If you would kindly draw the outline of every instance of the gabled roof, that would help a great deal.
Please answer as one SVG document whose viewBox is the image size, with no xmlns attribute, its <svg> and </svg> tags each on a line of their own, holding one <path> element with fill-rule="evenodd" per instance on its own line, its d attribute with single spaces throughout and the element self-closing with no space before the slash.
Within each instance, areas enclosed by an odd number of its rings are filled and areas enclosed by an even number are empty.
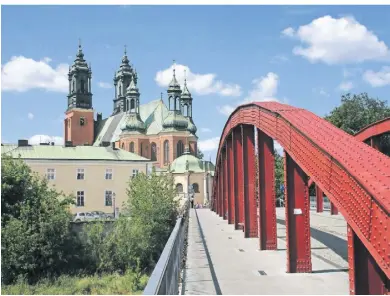
<svg viewBox="0 0 390 296">
<path fill-rule="evenodd" d="M 15 158 L 20 157 L 23 159 L 33 159 L 56 160 L 97 160 L 120 161 L 142 161 L 149 162 L 150 160 L 133 153 L 120 149 L 114 149 L 110 147 L 78 146 L 74 147 L 44 145 L 20 146 L 12 144 L 5 144 L 1 146 L 1 153 L 5 153 L 10 155 Z"/>
<path fill-rule="evenodd" d="M 146 135 L 156 135 L 162 131 L 163 127 L 162 125 L 164 120 L 168 114 L 168 110 L 166 106 L 161 99 L 158 99 L 142 105 L 140 105 L 140 116 L 142 120 L 146 126 Z M 99 146 L 103 141 L 110 142 L 114 142 L 119 140 L 119 136 L 122 132 L 121 127 L 126 120 L 127 114 L 124 112 L 109 117 L 105 120 L 104 124 L 101 128 L 97 135 L 96 139 L 93 146 Z"/>
</svg>

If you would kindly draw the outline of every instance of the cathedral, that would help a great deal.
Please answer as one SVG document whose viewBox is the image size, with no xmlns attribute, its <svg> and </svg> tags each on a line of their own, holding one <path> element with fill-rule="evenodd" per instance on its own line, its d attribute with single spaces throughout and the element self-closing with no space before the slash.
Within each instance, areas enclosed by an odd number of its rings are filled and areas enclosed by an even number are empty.
<svg viewBox="0 0 390 296">
<path fill-rule="evenodd" d="M 113 145 L 117 148 L 132 152 L 149 159 L 157 166 L 161 168 L 167 168 L 177 158 L 184 154 L 185 150 L 196 157 L 197 153 L 197 129 L 192 119 L 192 97 L 185 80 L 182 88 L 177 80 L 173 69 L 172 78 L 167 90 L 168 107 L 161 98 L 141 105 L 141 95 L 137 86 L 138 74 L 130 64 L 125 50 L 120 67 L 115 73 L 113 83 L 115 89 L 112 114 L 103 120 L 102 113 L 98 113 L 95 120 L 92 98 L 91 80 L 92 76 L 91 66 L 87 64 L 80 43 L 74 64 L 69 68 L 68 78 L 69 84 L 68 104 L 64 124 L 66 145 L 77 146 L 81 145 L 104 146 Z"/>
</svg>

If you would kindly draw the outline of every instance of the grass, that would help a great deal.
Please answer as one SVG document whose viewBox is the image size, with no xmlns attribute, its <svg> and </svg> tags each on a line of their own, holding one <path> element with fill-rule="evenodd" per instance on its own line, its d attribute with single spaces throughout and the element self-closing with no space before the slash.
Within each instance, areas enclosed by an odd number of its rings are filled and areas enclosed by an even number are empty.
<svg viewBox="0 0 390 296">
<path fill-rule="evenodd" d="M 1 290 L 1 294 L 12 295 L 29 295 L 33 294 L 44 295 L 70 295 L 79 294 L 111 295 L 115 294 L 120 295 L 137 295 L 141 294 L 147 282 L 148 278 L 145 274 L 138 280 L 136 275 L 132 272 L 128 272 L 124 275 L 114 274 L 110 274 L 79 277 L 75 276 L 61 276 L 55 280 L 43 280 L 34 285 L 29 285 L 24 281 L 20 281 L 12 285 L 2 285 Z"/>
</svg>

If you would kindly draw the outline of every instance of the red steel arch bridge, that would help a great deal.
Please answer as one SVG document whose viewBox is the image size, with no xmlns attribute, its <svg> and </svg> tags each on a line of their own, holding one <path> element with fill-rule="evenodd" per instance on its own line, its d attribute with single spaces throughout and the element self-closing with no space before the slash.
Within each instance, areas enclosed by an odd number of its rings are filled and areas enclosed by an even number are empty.
<svg viewBox="0 0 390 296">
<path fill-rule="evenodd" d="M 354 137 L 337 128 L 325 120 L 306 110 L 275 102 L 262 102 L 239 106 L 230 116 L 224 127 L 218 148 L 211 209 L 239 229 L 243 230 L 245 237 L 259 237 L 259 250 L 276 250 L 277 244 L 274 174 L 274 140 L 278 141 L 284 149 L 286 234 L 287 244 L 287 273 L 311 272 L 310 215 L 309 185 L 314 182 L 317 189 L 317 212 L 321 206 L 322 193 L 325 193 L 333 206 L 332 212 L 340 211 L 348 225 L 348 253 L 350 294 L 390 294 L 390 221 L 389 217 L 390 203 L 390 158 L 377 150 L 377 135 L 390 132 L 390 122 L 389 118 L 366 127 Z M 362 141 L 370 141 L 371 147 Z"/>
</svg>

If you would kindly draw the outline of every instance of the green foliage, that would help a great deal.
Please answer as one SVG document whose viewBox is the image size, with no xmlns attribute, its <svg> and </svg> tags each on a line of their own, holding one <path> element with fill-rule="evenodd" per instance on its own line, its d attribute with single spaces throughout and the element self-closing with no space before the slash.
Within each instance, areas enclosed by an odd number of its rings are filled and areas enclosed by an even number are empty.
<svg viewBox="0 0 390 296">
<path fill-rule="evenodd" d="M 387 101 L 371 98 L 365 92 L 360 94 L 351 96 L 351 94 L 343 95 L 341 100 L 342 104 L 331 111 L 329 115 L 325 116 L 326 119 L 339 128 L 352 135 L 356 134 L 360 130 L 370 124 L 388 117 L 390 117 L 390 108 L 387 104 Z M 379 145 L 384 153 L 390 156 L 390 135 L 382 135 L 379 140 Z"/>
<path fill-rule="evenodd" d="M 113 295 L 129 295 L 131 291 L 134 294 L 141 294 L 147 283 L 148 277 L 145 275 L 140 276 L 128 270 L 125 274 L 121 275 L 117 273 L 88 276 L 71 276 L 63 275 L 53 281 L 46 279 L 40 281 L 34 285 L 29 285 L 28 282 L 22 279 L 13 285 L 2 286 L 2 293 L 8 295 L 29 295 L 33 294 L 44 295 L 81 295 L 90 294 Z M 137 282 L 136 286 L 133 284 Z"/>
<path fill-rule="evenodd" d="M 274 153 L 275 157 L 275 186 L 276 198 L 278 198 L 284 200 L 284 194 L 282 190 L 281 189 L 281 185 L 284 184 L 284 166 L 283 157 L 279 155 L 277 151 L 275 149 Z"/>
<path fill-rule="evenodd" d="M 150 268 L 156 263 L 175 224 L 177 219 L 179 203 L 176 199 L 176 192 L 174 184 L 174 178 L 170 175 L 159 175 L 152 173 L 151 175 L 139 174 L 129 183 L 128 194 L 128 201 L 125 210 L 129 213 L 131 222 L 131 231 L 132 239 L 137 243 L 133 245 L 133 253 L 137 255 L 143 268 Z"/>
<path fill-rule="evenodd" d="M 77 238 L 72 233 L 70 227 L 70 216 L 68 208 L 73 199 L 60 194 L 48 186 L 47 181 L 32 173 L 29 167 L 20 159 L 15 159 L 2 155 L 2 204 L 6 205 L 2 213 L 2 282 L 11 283 L 21 276 L 25 277 L 29 282 L 33 282 L 44 276 L 57 275 L 59 271 L 71 272 L 76 265 L 81 263 L 80 257 L 75 250 L 79 246 Z M 18 202 L 11 201 L 14 197 Z"/>
<path fill-rule="evenodd" d="M 197 158 L 202 159 L 204 158 L 204 154 L 198 147 L 197 154 Z"/>
</svg>

